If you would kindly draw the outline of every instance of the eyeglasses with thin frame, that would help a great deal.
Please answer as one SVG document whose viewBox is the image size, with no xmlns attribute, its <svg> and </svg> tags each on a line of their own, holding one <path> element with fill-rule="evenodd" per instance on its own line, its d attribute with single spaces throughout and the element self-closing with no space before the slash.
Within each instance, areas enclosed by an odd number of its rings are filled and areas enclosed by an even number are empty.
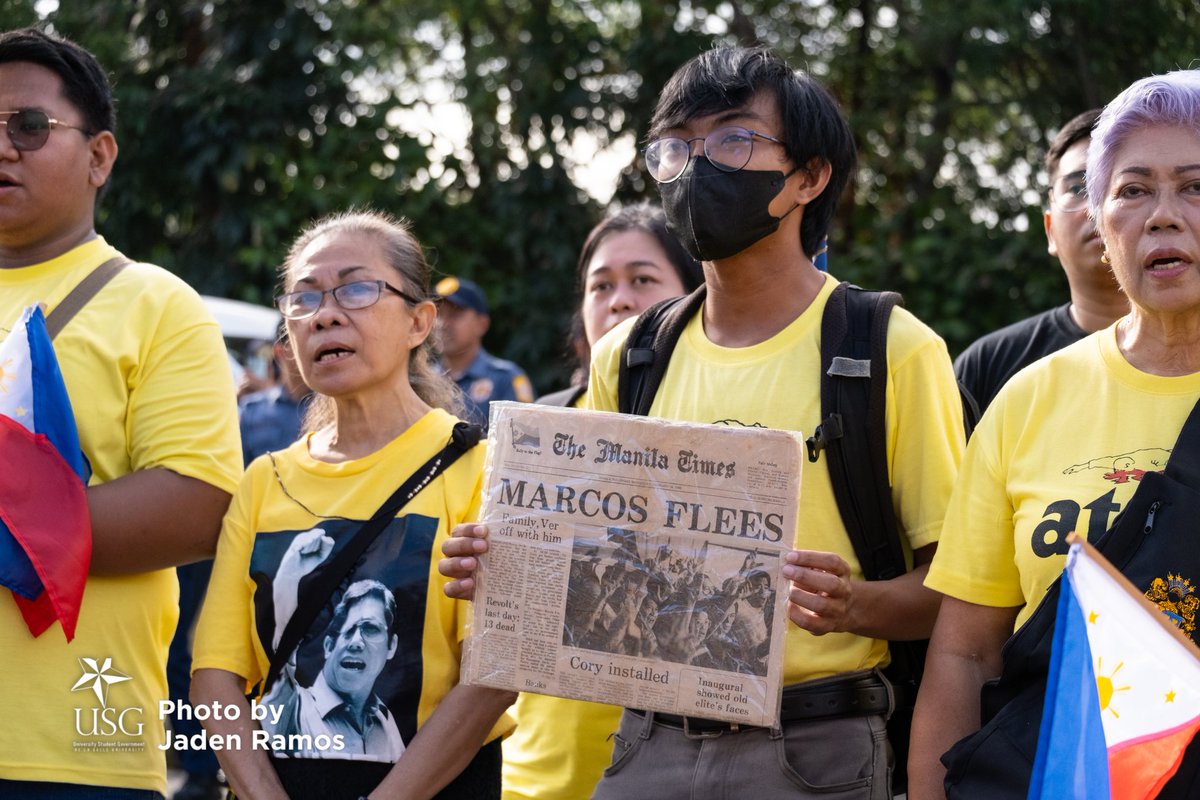
<svg viewBox="0 0 1200 800">
<path fill-rule="evenodd" d="M 786 147 L 785 143 L 779 139 L 763 133 L 738 126 L 728 126 L 714 130 L 705 136 L 688 139 L 677 137 L 664 137 L 650 143 L 644 150 L 645 164 L 650 175 L 657 183 L 670 183 L 681 176 L 690 160 L 693 141 L 702 141 L 704 156 L 717 168 L 726 172 L 735 172 L 744 168 L 752 156 L 755 137 Z"/>
<path fill-rule="evenodd" d="M 305 290 L 282 294 L 275 298 L 275 305 L 285 318 L 291 320 L 303 319 L 313 315 L 319 310 L 327 294 L 331 294 L 338 306 L 346 310 L 357 310 L 369 307 L 378 302 L 384 289 L 390 290 L 410 304 L 416 305 L 422 302 L 385 281 L 377 279 L 351 282 L 326 290 Z"/>
<path fill-rule="evenodd" d="M 45 145 L 53 128 L 68 128 L 83 132 L 87 137 L 92 135 L 88 129 L 51 118 L 45 112 L 35 109 L 22 109 L 13 111 L 0 111 L 0 119 L 4 119 L 8 137 L 16 150 L 24 152 L 36 151 Z"/>
<path fill-rule="evenodd" d="M 1088 199 L 1085 179 L 1082 174 L 1074 174 L 1063 177 L 1052 186 L 1050 200 L 1053 207 L 1060 211 L 1067 213 L 1072 213 L 1084 210 L 1088 207 Z"/>
</svg>

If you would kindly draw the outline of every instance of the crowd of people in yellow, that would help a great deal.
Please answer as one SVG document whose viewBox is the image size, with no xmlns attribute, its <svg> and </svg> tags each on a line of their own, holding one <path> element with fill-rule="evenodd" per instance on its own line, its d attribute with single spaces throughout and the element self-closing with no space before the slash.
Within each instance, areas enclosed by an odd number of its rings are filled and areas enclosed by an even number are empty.
<svg viewBox="0 0 1200 800">
<path fill-rule="evenodd" d="M 462 277 L 437 280 L 408 222 L 369 208 L 334 213 L 301 230 L 279 267 L 280 362 L 295 378 L 269 401 L 290 415 L 283 440 L 242 453 L 236 396 L 220 333 L 195 291 L 159 266 L 130 262 L 81 307 L 53 343 L 92 475 L 85 490 L 94 546 L 75 637 L 30 633 L 8 591 L 0 600 L 0 650 L 8 666 L 0 690 L 0 798 L 116 800 L 168 797 L 167 753 L 198 746 L 163 723 L 165 702 L 204 723 L 198 740 L 217 755 L 230 795 L 245 800 L 396 798 L 543 800 L 654 798 L 892 798 L 898 764 L 887 725 L 897 699 L 885 674 L 891 641 L 931 639 L 907 760 L 908 798 L 976 797 L 979 770 L 1002 770 L 994 797 L 1024 797 L 1034 756 L 1014 745 L 989 764 L 981 691 L 1005 669 L 1003 644 L 1029 619 L 1063 566 L 1069 531 L 1099 541 L 1151 471 L 1161 471 L 1200 392 L 1200 69 L 1139 79 L 1105 106 L 1066 123 L 1047 155 L 1046 240 L 1070 279 L 1070 303 L 978 341 L 954 365 L 939 334 L 901 306 L 886 327 L 886 454 L 890 499 L 912 569 L 888 580 L 865 580 L 825 458 L 804 466 L 799 493 L 802 528 L 782 566 L 788 603 L 783 711 L 776 726 L 757 727 L 466 685 L 458 681 L 477 568 L 489 545 L 479 515 L 486 448 L 479 435 L 491 399 L 534 399 L 524 371 L 482 349 L 489 308 L 481 287 Z M 635 317 L 660 300 L 703 291 L 649 407 L 652 418 L 812 432 L 821 421 L 821 319 L 838 281 L 816 264 L 857 161 L 854 135 L 822 83 L 765 48 L 716 47 L 683 64 L 659 93 L 644 158 L 662 202 L 618 209 L 592 230 L 579 255 L 575 385 L 543 402 L 601 411 L 619 411 L 621 357 Z M 0 34 L 0 338 L 30 305 L 52 310 L 95 270 L 120 255 L 95 229 L 96 203 L 119 157 L 113 94 L 103 68 L 84 47 L 31 27 Z M 190 697 L 169 699 L 165 664 L 180 610 L 176 567 L 215 558 L 193 645 Z M 1160 797 L 1193 798 L 1200 789 L 1200 746 L 1193 744 Z M 1200 547 L 1189 560 L 1162 551 L 1161 579 L 1200 585 Z M 963 384 L 987 407 L 967 442 L 960 391 Z M 85 662 L 93 665 L 95 693 L 71 691 Z M 190 797 L 220 797 L 227 789 L 210 777 Z M 1167 520 L 1151 544 L 1191 533 Z M 787 699 L 832 698 L 834 711 Z M 242 413 L 259 425 L 266 405 Z"/>
</svg>

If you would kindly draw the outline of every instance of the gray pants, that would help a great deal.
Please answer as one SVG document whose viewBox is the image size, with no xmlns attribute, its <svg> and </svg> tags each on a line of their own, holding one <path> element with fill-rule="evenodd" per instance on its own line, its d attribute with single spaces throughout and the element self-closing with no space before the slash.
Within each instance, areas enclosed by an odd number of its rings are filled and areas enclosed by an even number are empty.
<svg viewBox="0 0 1200 800">
<path fill-rule="evenodd" d="M 782 729 L 753 728 L 734 733 L 686 734 L 682 730 L 654 722 L 653 712 L 643 716 L 626 710 L 614 739 L 614 758 L 596 789 L 592 800 L 761 800 L 819 798 L 823 800 L 890 800 L 892 761 L 883 716 L 865 716 L 784 723 Z"/>
</svg>

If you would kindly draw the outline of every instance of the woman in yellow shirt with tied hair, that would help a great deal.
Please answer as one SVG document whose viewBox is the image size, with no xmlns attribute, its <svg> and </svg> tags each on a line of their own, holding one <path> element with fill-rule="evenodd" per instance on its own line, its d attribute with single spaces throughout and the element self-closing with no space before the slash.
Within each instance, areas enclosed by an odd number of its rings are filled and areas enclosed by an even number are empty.
<svg viewBox="0 0 1200 800">
<path fill-rule="evenodd" d="M 422 248 L 403 223 L 371 212 L 352 212 L 320 220 L 295 241 L 281 270 L 284 293 L 277 299 L 300 372 L 316 396 L 305 436 L 283 451 L 266 453 L 251 464 L 225 519 L 210 587 L 196 637 L 192 702 L 237 711 L 204 723 L 233 788 L 241 798 L 432 798 L 472 800 L 499 796 L 499 736 L 509 727 L 502 715 L 514 694 L 457 683 L 466 605 L 444 597 L 434 554 L 452 526 L 478 515 L 484 447 L 474 446 L 408 497 L 364 551 L 341 577 L 331 567 L 381 505 L 410 476 L 427 476 L 432 459 L 460 434 L 453 411 L 460 407 L 458 390 L 431 367 L 429 339 L 437 314 Z M 286 641 L 289 621 L 331 572 L 335 586 L 290 653 Z M 244 694 L 260 684 L 253 709 Z M 260 683 L 278 670 L 278 678 L 263 690 Z"/>
</svg>

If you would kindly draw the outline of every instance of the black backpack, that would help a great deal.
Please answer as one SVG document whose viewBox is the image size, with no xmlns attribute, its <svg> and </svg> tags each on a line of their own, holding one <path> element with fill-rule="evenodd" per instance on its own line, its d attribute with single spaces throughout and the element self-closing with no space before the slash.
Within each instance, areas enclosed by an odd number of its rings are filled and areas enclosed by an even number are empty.
<svg viewBox="0 0 1200 800">
<path fill-rule="evenodd" d="M 887 377 L 887 328 L 891 311 L 903 299 L 896 292 L 870 292 L 843 281 L 833 291 L 823 313 L 821 339 L 821 423 L 806 442 L 809 460 L 815 462 L 825 450 L 837 506 L 867 580 L 888 580 L 911 570 L 895 516 L 887 467 L 885 408 L 886 380 L 871 380 L 872 376 Z M 699 310 L 706 293 L 704 285 L 688 296 L 666 300 L 649 308 L 637 319 L 625 343 L 618 376 L 618 405 L 620 412 L 647 415 L 669 363 L 670 356 L 688 320 Z M 887 727 L 895 754 L 894 792 L 905 789 L 908 745 L 914 702 L 923 668 L 927 641 L 890 642 L 892 660 L 885 673 L 895 688 L 896 709 Z M 979 415 L 973 400 L 959 384 L 968 434 Z"/>
</svg>

